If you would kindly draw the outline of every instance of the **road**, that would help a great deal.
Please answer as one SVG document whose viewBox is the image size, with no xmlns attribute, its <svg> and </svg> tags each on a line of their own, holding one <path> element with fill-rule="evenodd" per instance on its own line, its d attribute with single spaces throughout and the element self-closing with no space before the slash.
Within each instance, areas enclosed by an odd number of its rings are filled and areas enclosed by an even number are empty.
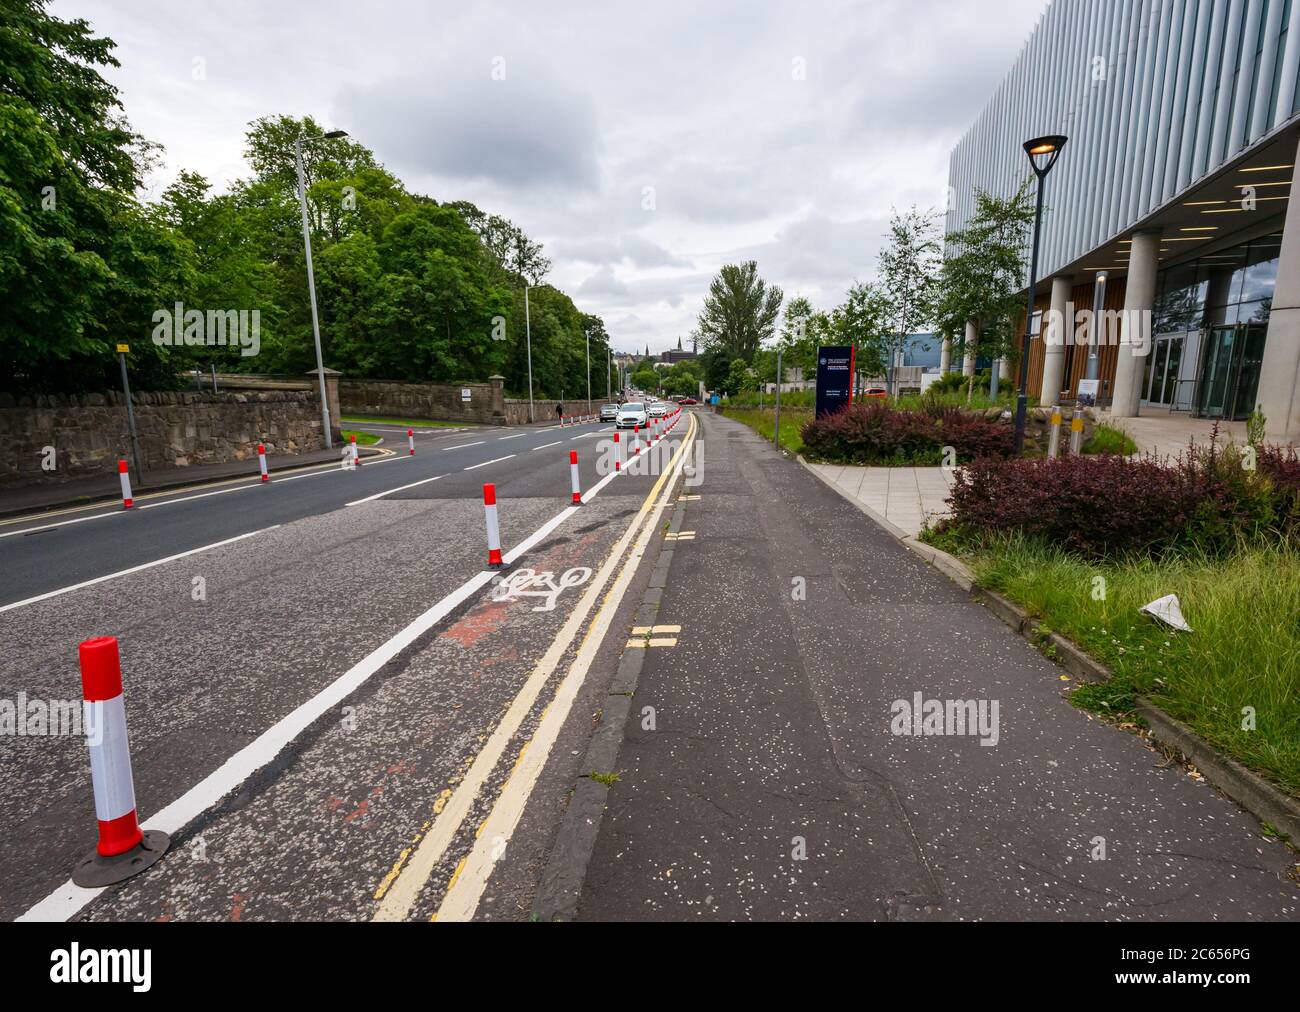
<svg viewBox="0 0 1300 1012">
<path fill-rule="evenodd" d="M 115 634 L 120 641 L 137 804 L 144 826 L 174 833 L 172 852 L 150 872 L 104 894 L 75 889 L 65 882 L 74 863 L 94 842 L 94 812 L 84 740 L 74 734 L 9 737 L 0 806 L 10 844 L 0 856 L 0 917 L 119 919 L 403 919 L 433 917 L 454 870 L 475 849 L 475 830 L 511 779 L 515 810 L 528 801 L 513 770 L 522 750 L 543 756 L 564 739 L 543 724 L 559 687 L 582 688 L 570 669 L 604 642 L 590 630 L 611 620 L 621 600 L 613 591 L 658 512 L 654 498 L 692 423 L 685 416 L 644 473 L 598 474 L 599 446 L 609 439 L 610 426 L 485 429 L 422 438 L 415 456 L 393 455 L 348 471 L 333 467 L 152 497 L 130 511 L 98 508 L 23 519 L 0 527 L 0 566 L 6 574 L 0 618 L 11 649 L 0 663 L 0 698 L 54 701 L 80 699 L 76 644 L 93 635 Z M 482 489 L 494 482 L 509 573 L 529 568 L 553 581 L 509 590 L 486 566 Z M 569 450 L 578 450 L 584 505 L 571 507 Z M 501 867 L 514 827 L 493 841 Z M 491 865 L 475 885 L 485 890 Z"/>
</svg>

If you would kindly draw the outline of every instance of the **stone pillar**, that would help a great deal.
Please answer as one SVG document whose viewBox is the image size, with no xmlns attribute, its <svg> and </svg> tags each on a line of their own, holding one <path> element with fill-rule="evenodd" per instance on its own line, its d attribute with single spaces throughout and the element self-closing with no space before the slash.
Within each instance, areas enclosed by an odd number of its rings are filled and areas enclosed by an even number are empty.
<svg viewBox="0 0 1300 1012">
<path fill-rule="evenodd" d="M 498 374 L 488 378 L 491 385 L 491 413 L 494 424 L 506 424 L 504 389 L 504 376 Z"/>
<path fill-rule="evenodd" d="M 1072 280 L 1067 277 L 1055 277 L 1052 281 L 1050 310 L 1048 318 L 1040 328 L 1040 335 L 1044 343 L 1044 364 L 1040 396 L 1040 405 L 1050 407 L 1058 404 L 1064 380 L 1066 341 L 1073 338 L 1073 314 L 1068 311 L 1072 290 Z"/>
<path fill-rule="evenodd" d="M 1270 318 L 1266 337 L 1256 402 L 1266 418 L 1267 439 L 1281 443 L 1300 442 L 1300 198 L 1288 202 Z M 1300 153 L 1293 175 L 1293 192 L 1300 177 Z"/>
<path fill-rule="evenodd" d="M 1131 247 L 1120 342 L 1110 411 L 1114 418 L 1137 417 L 1146 357 L 1150 352 L 1151 317 L 1154 301 L 1161 235 L 1157 232 L 1140 232 L 1133 236 Z"/>
<path fill-rule="evenodd" d="M 947 337 L 943 337 L 941 345 L 941 350 L 939 370 L 941 375 L 945 374 L 950 371 L 952 348 L 952 341 Z"/>
<path fill-rule="evenodd" d="M 978 329 L 975 321 L 969 319 L 966 324 L 965 335 L 965 353 L 963 367 L 963 375 L 970 376 L 975 373 L 976 353 L 976 345 L 978 338 Z"/>
<path fill-rule="evenodd" d="M 339 378 L 342 374 L 335 370 L 323 368 L 326 393 L 326 401 L 329 412 L 331 427 L 331 439 L 337 443 L 342 441 L 340 400 L 339 399 Z M 313 392 L 320 390 L 317 378 L 321 370 L 314 369 L 307 373 L 313 380 Z"/>
</svg>

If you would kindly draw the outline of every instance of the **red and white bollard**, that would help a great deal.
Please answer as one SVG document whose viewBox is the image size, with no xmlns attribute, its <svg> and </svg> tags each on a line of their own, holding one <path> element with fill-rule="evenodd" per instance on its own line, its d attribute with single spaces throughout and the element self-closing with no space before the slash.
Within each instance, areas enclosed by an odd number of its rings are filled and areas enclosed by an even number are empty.
<svg viewBox="0 0 1300 1012">
<path fill-rule="evenodd" d="M 415 447 L 413 433 L 413 429 L 408 429 L 408 437 L 409 455 L 415 455 Z"/>
<path fill-rule="evenodd" d="M 492 569 L 501 569 L 504 565 L 502 555 L 496 502 L 495 485 L 487 482 L 483 487 L 486 526 L 489 550 L 488 567 Z"/>
<path fill-rule="evenodd" d="M 582 505 L 582 500 L 580 489 L 580 484 L 578 462 L 578 456 L 576 451 L 570 451 L 569 457 L 571 476 L 572 504 L 577 505 Z"/>
<path fill-rule="evenodd" d="M 84 698 L 83 713 L 89 751 L 99 841 L 94 852 L 77 864 L 72 877 L 75 884 L 85 887 L 105 886 L 134 875 L 156 862 L 170 845 L 168 835 L 159 831 L 141 832 L 137 817 L 117 638 L 99 637 L 81 642 L 79 652 Z"/>
<path fill-rule="evenodd" d="M 634 441 L 633 456 L 639 456 L 640 452 L 639 424 L 634 425 Z"/>
<path fill-rule="evenodd" d="M 613 439 L 615 454 L 615 469 L 616 473 L 621 471 L 622 452 L 620 440 L 620 432 L 614 431 Z"/>
<path fill-rule="evenodd" d="M 356 436 L 354 433 L 351 437 L 350 450 L 351 448 L 351 458 L 352 466 L 355 467 L 359 466 L 359 454 L 357 444 Z"/>
<path fill-rule="evenodd" d="M 123 504 L 123 509 L 130 509 L 133 505 L 132 490 L 131 489 L 128 465 L 127 460 L 123 459 L 119 461 L 119 473 Z"/>
<path fill-rule="evenodd" d="M 267 462 L 264 444 L 258 443 L 258 451 L 261 480 L 263 482 L 268 482 L 269 478 Z"/>
</svg>

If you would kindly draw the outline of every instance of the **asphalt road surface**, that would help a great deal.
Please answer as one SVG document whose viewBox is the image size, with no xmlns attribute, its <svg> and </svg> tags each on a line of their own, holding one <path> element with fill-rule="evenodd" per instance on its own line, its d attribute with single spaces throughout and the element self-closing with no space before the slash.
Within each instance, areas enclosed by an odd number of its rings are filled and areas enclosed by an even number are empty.
<svg viewBox="0 0 1300 1012">
<path fill-rule="evenodd" d="M 686 415 L 636 473 L 597 473 L 609 425 L 477 430 L 422 437 L 415 454 L 372 459 L 356 471 L 329 467 L 141 499 L 131 512 L 102 507 L 27 518 L 0 527 L 0 624 L 13 649 L 0 660 L 0 699 L 80 700 L 77 643 L 96 634 L 119 637 L 137 804 L 143 824 L 173 833 L 172 851 L 151 871 L 107 892 L 81 891 L 66 881 L 76 860 L 94 845 L 95 820 L 85 742 L 75 734 L 7 737 L 0 805 L 8 845 L 0 851 L 0 916 L 101 919 L 426 919 L 435 915 L 456 869 L 479 842 L 474 832 L 487 815 L 506 805 L 521 811 L 528 795 L 519 764 L 526 753 L 543 758 L 565 738 L 543 722 L 568 714 L 555 694 L 583 688 L 573 664 L 586 670 L 621 600 L 613 592 L 656 512 L 653 493 L 663 489 L 692 423 Z M 495 483 L 509 580 L 488 570 L 482 487 Z M 569 450 L 578 450 L 584 505 L 571 507 Z M 486 892 L 493 865 L 483 875 L 462 875 L 461 894 Z M 513 824 L 491 841 L 497 867 L 514 841 Z"/>
</svg>

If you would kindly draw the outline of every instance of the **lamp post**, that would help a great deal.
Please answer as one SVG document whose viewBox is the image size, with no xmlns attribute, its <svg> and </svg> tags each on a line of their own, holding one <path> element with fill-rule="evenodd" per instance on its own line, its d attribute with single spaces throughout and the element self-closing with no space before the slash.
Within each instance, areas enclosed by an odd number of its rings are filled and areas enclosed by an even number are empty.
<svg viewBox="0 0 1300 1012">
<path fill-rule="evenodd" d="M 591 382 L 590 349 L 590 334 L 589 329 L 585 329 L 584 334 L 586 341 L 586 358 L 587 380 L 588 406 L 588 414 L 592 412 Z"/>
<path fill-rule="evenodd" d="M 1028 370 L 1040 235 L 1046 177 L 1055 164 L 1068 138 L 1062 135 L 1051 135 L 1028 141 L 1023 145 L 1037 178 L 1037 194 L 1027 299 L 1027 310 L 1024 334 L 1022 342 L 1015 426 L 1014 451 L 1017 456 L 1023 451 L 1026 423 Z"/>
<path fill-rule="evenodd" d="M 529 392 L 529 420 L 530 424 L 534 423 L 533 390 L 533 378 L 531 358 L 531 343 L 529 297 L 529 285 L 526 281 L 525 289 L 526 336 Z"/>
<path fill-rule="evenodd" d="M 327 399 L 314 278 L 307 204 L 305 192 L 305 178 L 302 157 L 302 134 L 295 139 L 295 156 L 305 252 L 308 283 L 321 407 L 324 445 L 326 449 L 332 448 L 331 423 Z M 336 130 L 325 133 L 325 137 L 331 139 L 348 136 L 345 130 Z"/>
<path fill-rule="evenodd" d="M 611 376 L 612 370 L 612 349 L 607 343 L 607 402 L 612 399 L 612 380 Z"/>
</svg>

